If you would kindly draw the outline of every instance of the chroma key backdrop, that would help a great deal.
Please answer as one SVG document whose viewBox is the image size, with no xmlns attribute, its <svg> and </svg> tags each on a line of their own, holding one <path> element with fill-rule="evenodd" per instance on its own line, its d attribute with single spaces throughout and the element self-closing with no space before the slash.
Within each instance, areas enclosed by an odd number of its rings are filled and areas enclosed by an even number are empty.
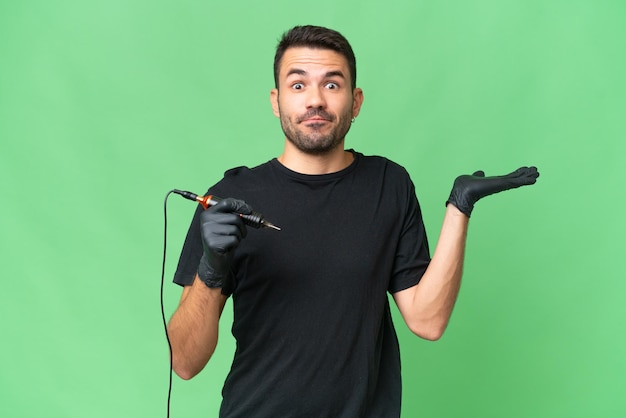
<svg viewBox="0 0 626 418">
<path fill-rule="evenodd" d="M 280 154 L 285 139 L 269 104 L 274 48 L 281 33 L 296 24 L 324 25 L 339 30 L 350 40 L 357 56 L 358 84 L 366 95 L 362 111 L 347 137 L 346 146 L 370 155 L 383 155 L 406 167 L 416 186 L 432 251 L 437 241 L 446 201 L 455 176 L 481 169 L 488 175 L 504 174 L 524 165 L 536 165 L 542 174 L 536 184 L 479 201 L 471 218 L 462 288 L 449 326 L 441 341 L 428 342 L 412 336 L 394 309 L 403 365 L 403 417 L 557 418 L 626 417 L 626 274 L 624 269 L 626 133 L 626 2 L 618 0 L 335 1 L 302 2 L 115 0 L 31 0 L 0 3 L 0 315 L 3 330 L 0 352 L 0 416 L 15 418 L 166 417 L 170 360 L 161 317 L 160 292 L 164 231 L 164 197 L 173 188 L 203 193 L 231 167 L 258 165 Z M 234 353 L 231 301 L 223 314 L 218 350 L 202 373 L 189 382 L 173 377 L 171 417 L 215 417 L 219 408 L 222 385 Z M 182 290 L 170 282 L 195 204 L 173 195 L 169 198 L 164 303 L 167 318 L 174 312 Z"/>
</svg>

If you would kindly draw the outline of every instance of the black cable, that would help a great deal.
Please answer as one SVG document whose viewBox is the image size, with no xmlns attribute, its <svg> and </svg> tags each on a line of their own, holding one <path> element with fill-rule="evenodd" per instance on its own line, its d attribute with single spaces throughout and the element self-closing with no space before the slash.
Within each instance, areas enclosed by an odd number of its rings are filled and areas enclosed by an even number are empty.
<svg viewBox="0 0 626 418">
<path fill-rule="evenodd" d="M 170 194 L 174 192 L 174 189 L 166 194 L 164 204 L 164 237 L 163 250 L 162 269 L 161 280 L 160 299 L 162 319 L 169 350 L 169 382 L 167 400 L 167 418 L 170 418 L 170 407 L 172 387 L 173 377 L 173 363 L 172 348 L 167 328 L 167 324 L 164 305 L 164 283 L 166 259 L 167 237 L 167 200 Z"/>
</svg>

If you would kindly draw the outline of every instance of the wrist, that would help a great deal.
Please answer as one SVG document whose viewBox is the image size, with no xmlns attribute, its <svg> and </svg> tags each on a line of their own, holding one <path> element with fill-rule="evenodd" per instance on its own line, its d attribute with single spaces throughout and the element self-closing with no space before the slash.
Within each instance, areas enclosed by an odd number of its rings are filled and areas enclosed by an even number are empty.
<svg viewBox="0 0 626 418">
<path fill-rule="evenodd" d="M 224 298 L 224 295 L 222 293 L 221 288 L 209 288 L 196 274 L 195 278 L 190 287 L 189 292 L 185 299 L 195 300 L 198 306 L 206 307 L 210 306 L 213 302 Z"/>
<path fill-rule="evenodd" d="M 453 203 L 449 202 L 446 207 L 446 215 L 449 215 L 448 214 L 452 216 L 457 217 L 468 219 L 469 215 L 463 212 Z"/>
<path fill-rule="evenodd" d="M 230 262 L 232 254 L 214 257 L 212 258 L 213 262 L 209 262 L 209 257 L 205 252 L 200 261 L 197 274 L 198 278 L 210 289 L 221 289 L 221 293 L 224 295 L 229 295 L 234 291 L 235 283 L 234 275 L 230 269 Z M 214 264 L 218 264 L 219 268 L 215 268 Z"/>
<path fill-rule="evenodd" d="M 198 266 L 197 274 L 199 279 L 209 288 L 222 288 L 225 274 L 223 274 L 215 269 L 211 264 L 206 253 L 205 252 L 202 256 Z"/>
</svg>

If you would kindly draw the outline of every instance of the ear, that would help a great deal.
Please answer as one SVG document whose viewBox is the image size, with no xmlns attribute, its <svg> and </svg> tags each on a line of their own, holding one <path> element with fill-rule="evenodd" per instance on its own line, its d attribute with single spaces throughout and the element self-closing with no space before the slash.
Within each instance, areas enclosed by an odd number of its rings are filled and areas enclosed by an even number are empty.
<svg viewBox="0 0 626 418">
<path fill-rule="evenodd" d="M 278 98 L 279 92 L 278 94 L 278 89 L 275 88 L 271 90 L 270 95 L 270 101 L 272 106 L 273 112 L 276 117 L 280 117 L 280 112 L 278 102 Z"/>
<path fill-rule="evenodd" d="M 362 105 L 364 98 L 362 89 L 358 88 L 355 88 L 353 92 L 353 101 L 352 118 L 356 118 L 360 112 L 360 109 Z"/>
</svg>

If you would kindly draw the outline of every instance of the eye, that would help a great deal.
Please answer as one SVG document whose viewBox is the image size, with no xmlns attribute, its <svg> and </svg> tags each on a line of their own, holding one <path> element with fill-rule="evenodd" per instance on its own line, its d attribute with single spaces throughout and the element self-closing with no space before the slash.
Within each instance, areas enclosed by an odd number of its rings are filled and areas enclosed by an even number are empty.
<svg viewBox="0 0 626 418">
<path fill-rule="evenodd" d="M 330 82 L 325 85 L 325 88 L 330 89 L 338 89 L 339 87 L 340 86 L 336 83 L 334 82 Z"/>
<path fill-rule="evenodd" d="M 304 88 L 304 87 L 303 83 L 295 83 L 292 85 L 292 89 L 296 90 L 300 90 Z"/>
</svg>

